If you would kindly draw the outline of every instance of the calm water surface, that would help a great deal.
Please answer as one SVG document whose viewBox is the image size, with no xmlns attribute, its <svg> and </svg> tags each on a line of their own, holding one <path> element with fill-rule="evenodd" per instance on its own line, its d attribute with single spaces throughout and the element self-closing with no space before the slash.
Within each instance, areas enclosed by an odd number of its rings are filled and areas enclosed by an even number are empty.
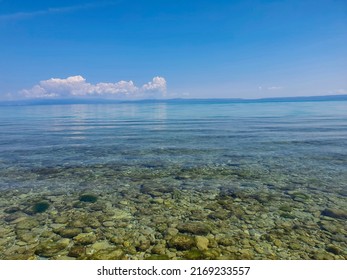
<svg viewBox="0 0 347 280">
<path fill-rule="evenodd" d="M 106 105 L 61 105 L 0 107 L 0 259 L 264 259 L 346 259 L 347 179 L 347 102 L 299 102 L 247 103 L 186 101 L 182 102 L 125 103 Z"/>
</svg>

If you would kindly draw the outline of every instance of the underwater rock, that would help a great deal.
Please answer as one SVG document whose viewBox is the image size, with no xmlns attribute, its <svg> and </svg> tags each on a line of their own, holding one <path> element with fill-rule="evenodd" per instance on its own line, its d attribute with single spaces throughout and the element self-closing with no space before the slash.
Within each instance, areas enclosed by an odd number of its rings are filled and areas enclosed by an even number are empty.
<svg viewBox="0 0 347 280">
<path fill-rule="evenodd" d="M 206 211 L 198 210 L 199 209 L 194 209 L 190 211 L 191 213 L 190 217 L 189 215 L 190 220 L 194 220 L 198 221 L 205 220 L 208 214 Z"/>
<path fill-rule="evenodd" d="M 27 217 L 24 213 L 20 212 L 15 212 L 5 216 L 4 219 L 5 221 L 10 223 L 17 220 L 18 219 L 23 218 L 21 219 L 25 219 Z"/>
<path fill-rule="evenodd" d="M 65 228 L 66 227 L 62 228 L 58 228 L 54 230 L 53 231 L 63 237 L 70 238 L 72 238 L 76 236 L 82 232 L 83 231 L 79 228 L 73 228 L 69 227 Z"/>
<path fill-rule="evenodd" d="M 343 254 L 343 253 L 342 249 L 334 245 L 330 245 L 326 247 L 326 251 L 335 254 L 333 255 L 338 255 Z"/>
<path fill-rule="evenodd" d="M 150 248 L 150 240 L 141 240 L 139 245 L 135 248 L 139 251 L 145 251 Z"/>
<path fill-rule="evenodd" d="M 97 201 L 98 197 L 96 195 L 92 194 L 84 194 L 79 197 L 79 201 L 84 202 L 91 203 L 95 203 Z"/>
<path fill-rule="evenodd" d="M 205 250 L 202 252 L 203 254 L 204 259 L 215 260 L 219 258 L 220 254 L 220 250 L 216 249 L 207 249 L 209 250 Z"/>
<path fill-rule="evenodd" d="M 304 202 L 310 198 L 309 195 L 306 194 L 302 192 L 296 191 L 288 191 L 288 193 L 294 201 L 303 202 Z"/>
<path fill-rule="evenodd" d="M 170 247 L 173 247 L 179 250 L 188 250 L 195 246 L 195 241 L 193 237 L 188 235 L 179 234 L 170 239 L 169 244 Z"/>
<path fill-rule="evenodd" d="M 85 254 L 86 254 L 86 250 L 85 246 L 77 245 L 75 245 L 71 247 L 69 251 L 68 256 L 71 257 L 77 258 L 79 259 L 84 258 Z"/>
<path fill-rule="evenodd" d="M 90 206 L 90 208 L 91 210 L 96 211 L 101 211 L 105 210 L 106 206 L 104 204 L 98 203 L 96 203 Z"/>
<path fill-rule="evenodd" d="M 151 251 L 153 254 L 161 255 L 164 255 L 165 253 L 166 248 L 164 244 L 158 244 L 154 246 L 153 247 Z"/>
<path fill-rule="evenodd" d="M 39 223 L 36 219 L 30 218 L 26 218 L 20 221 L 16 224 L 16 229 L 23 230 L 30 230 L 38 226 L 39 224 Z"/>
<path fill-rule="evenodd" d="M 338 242 L 343 242 L 347 243 L 347 236 L 343 234 L 333 234 L 331 237 L 332 240 Z"/>
<path fill-rule="evenodd" d="M 230 217 L 231 215 L 231 213 L 225 210 L 216 210 L 218 211 L 214 211 L 209 214 L 208 217 L 212 219 L 217 219 L 224 220 Z"/>
<path fill-rule="evenodd" d="M 280 216 L 283 218 L 288 219 L 295 219 L 296 217 L 296 216 L 290 213 L 286 212 L 282 212 L 281 214 L 280 212 Z"/>
<path fill-rule="evenodd" d="M 280 210 L 284 212 L 291 212 L 292 211 L 292 207 L 288 205 L 282 205 L 279 207 L 279 211 Z"/>
<path fill-rule="evenodd" d="M 166 233 L 168 236 L 173 236 L 177 235 L 179 231 L 175 228 L 171 227 L 169 228 L 167 228 Z"/>
<path fill-rule="evenodd" d="M 121 249 L 114 247 L 113 248 L 109 248 L 100 250 L 93 254 L 90 258 L 90 259 L 95 260 L 120 260 L 124 259 L 125 255 L 122 249 Z"/>
<path fill-rule="evenodd" d="M 34 214 L 38 213 L 42 213 L 46 211 L 46 209 L 47 211 L 50 205 L 49 202 L 45 201 L 41 201 L 36 203 L 35 203 L 32 208 L 32 210 Z"/>
<path fill-rule="evenodd" d="M 252 251 L 249 249 L 242 249 L 240 250 L 239 251 L 240 255 L 241 253 L 241 258 L 244 260 L 250 260 L 254 259 L 254 255 Z"/>
<path fill-rule="evenodd" d="M 255 245 L 254 248 L 254 250 L 258 253 L 262 255 L 264 254 L 264 250 L 261 246 L 257 245 Z"/>
<path fill-rule="evenodd" d="M 151 202 L 151 203 L 162 204 L 164 203 L 164 199 L 163 199 L 159 197 L 156 197 L 152 199 Z"/>
<path fill-rule="evenodd" d="M 20 211 L 20 208 L 16 206 L 11 206 L 13 207 L 9 207 L 5 209 L 4 208 L 4 212 L 8 214 L 12 214 L 16 212 Z"/>
<path fill-rule="evenodd" d="M 27 253 L 16 253 L 14 254 L 10 257 L 5 257 L 4 260 L 36 260 L 38 259 L 37 256 L 34 255 L 29 252 L 25 252 Z"/>
<path fill-rule="evenodd" d="M 140 189 L 141 193 L 150 195 L 150 196 L 154 197 L 158 197 L 162 196 L 163 193 L 170 193 L 174 192 L 174 188 L 172 186 L 158 185 L 149 186 L 144 184 L 140 186 Z"/>
<path fill-rule="evenodd" d="M 102 225 L 105 227 L 114 227 L 115 225 L 116 224 L 112 221 L 106 221 L 105 223 L 104 221 Z"/>
<path fill-rule="evenodd" d="M 97 241 L 99 242 L 95 242 L 91 247 L 92 248 L 96 250 L 96 251 L 101 250 L 107 249 L 108 248 L 112 246 L 106 241 Z"/>
<path fill-rule="evenodd" d="M 217 238 L 216 239 L 217 243 L 224 246 L 231 246 L 235 244 L 235 240 L 233 238 L 225 236 L 221 236 Z"/>
<path fill-rule="evenodd" d="M 200 250 L 206 250 L 208 249 L 209 241 L 206 237 L 202 236 L 197 236 L 195 237 L 196 247 Z"/>
<path fill-rule="evenodd" d="M 88 233 L 81 233 L 74 237 L 74 240 L 76 244 L 86 245 L 94 243 L 96 240 L 96 236 L 93 231 Z"/>
<path fill-rule="evenodd" d="M 115 220 L 127 220 L 132 218 L 132 217 L 131 213 L 128 212 L 123 210 L 117 209 L 116 209 L 112 212 L 115 214 L 111 217 Z"/>
<path fill-rule="evenodd" d="M 40 243 L 37 248 L 36 247 L 35 254 L 36 254 L 43 257 L 52 257 L 59 253 L 59 252 L 63 250 L 69 245 L 70 241 L 69 239 L 62 239 L 58 241 L 57 242 L 52 240 L 47 240 L 40 242 Z"/>
<path fill-rule="evenodd" d="M 326 252 L 322 251 L 324 252 L 317 252 L 313 255 L 313 259 L 318 260 L 333 260 L 335 259 L 333 254 Z"/>
<path fill-rule="evenodd" d="M 101 225 L 101 224 L 96 217 L 90 216 L 89 217 L 85 219 L 85 221 L 86 225 L 90 227 L 95 229 L 100 227 Z"/>
<path fill-rule="evenodd" d="M 339 232 L 339 228 L 330 221 L 323 221 L 325 220 L 321 221 L 317 224 L 319 225 L 321 229 L 325 230 L 331 233 L 337 233 Z"/>
<path fill-rule="evenodd" d="M 28 244 L 32 244 L 37 242 L 38 238 L 39 237 L 30 231 L 21 231 L 17 233 L 17 235 L 18 239 L 23 241 Z"/>
<path fill-rule="evenodd" d="M 260 203 L 263 204 L 267 203 L 272 200 L 272 199 L 271 195 L 267 193 L 259 192 L 260 193 L 252 194 L 250 197 L 256 200 Z"/>
<path fill-rule="evenodd" d="M 68 222 L 69 221 L 69 217 L 66 215 L 61 215 L 63 216 L 58 216 L 54 218 L 54 222 L 58 224 L 64 224 Z"/>
<path fill-rule="evenodd" d="M 203 253 L 199 250 L 197 249 L 193 249 L 188 251 L 184 254 L 184 258 L 190 260 L 200 260 L 204 258 Z"/>
<path fill-rule="evenodd" d="M 278 239 L 274 239 L 273 242 L 275 246 L 280 247 L 282 246 L 282 241 Z"/>
<path fill-rule="evenodd" d="M 321 213 L 321 215 L 326 216 L 333 218 L 343 219 L 346 220 L 347 218 L 347 212 L 346 210 L 330 208 L 325 208 Z"/>
<path fill-rule="evenodd" d="M 155 254 L 153 255 L 152 255 L 146 258 L 145 260 L 170 260 L 170 257 L 166 255 L 162 254 L 162 255 Z"/>
<path fill-rule="evenodd" d="M 219 203 L 215 202 L 211 203 L 210 203 L 205 206 L 204 209 L 206 209 L 214 211 L 219 210 L 221 206 Z"/>
<path fill-rule="evenodd" d="M 208 226 L 200 222 L 186 222 L 188 223 L 183 223 L 178 225 L 177 228 L 180 232 L 185 233 L 189 233 L 197 235 L 207 235 L 211 230 Z"/>
<path fill-rule="evenodd" d="M 289 248 L 293 250 L 300 250 L 302 248 L 301 244 L 295 241 L 293 243 L 292 241 L 289 245 Z"/>
</svg>

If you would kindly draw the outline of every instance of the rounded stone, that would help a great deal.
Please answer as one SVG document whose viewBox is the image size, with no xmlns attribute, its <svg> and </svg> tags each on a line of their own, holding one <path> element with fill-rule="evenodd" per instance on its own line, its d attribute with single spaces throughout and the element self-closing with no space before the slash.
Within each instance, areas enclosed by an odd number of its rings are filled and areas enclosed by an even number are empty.
<svg viewBox="0 0 347 280">
<path fill-rule="evenodd" d="M 103 226 L 106 227 L 114 227 L 115 223 L 111 221 L 105 221 L 107 222 L 103 222 Z"/>
<path fill-rule="evenodd" d="M 79 245 L 75 245 L 71 247 L 68 254 L 69 257 L 79 258 L 83 258 L 85 256 L 86 252 L 86 248 L 83 246 Z"/>
<path fill-rule="evenodd" d="M 188 250 L 195 246 L 195 241 L 193 237 L 188 235 L 179 234 L 171 238 L 168 245 L 171 247 L 173 247 L 179 250 Z"/>
<path fill-rule="evenodd" d="M 70 240 L 68 239 L 62 239 L 58 241 L 57 242 L 52 240 L 50 240 L 42 241 L 38 246 L 35 251 L 35 255 L 36 254 L 43 257 L 51 257 L 55 256 L 61 251 L 67 248 L 70 242 Z"/>
<path fill-rule="evenodd" d="M 183 233 L 189 233 L 197 235 L 206 235 L 210 232 L 210 228 L 206 225 L 200 222 L 186 222 L 188 223 L 179 224 L 177 227 L 178 230 Z"/>
<path fill-rule="evenodd" d="M 39 224 L 40 223 L 36 220 L 31 218 L 27 218 L 20 221 L 16 224 L 16 229 L 18 229 L 22 230 L 22 229 L 26 230 L 30 229 L 30 230 L 38 226 Z"/>
<path fill-rule="evenodd" d="M 200 250 L 206 250 L 208 249 L 209 241 L 206 237 L 202 236 L 197 236 L 195 237 L 196 247 Z"/>
<path fill-rule="evenodd" d="M 224 220 L 230 217 L 231 216 L 229 211 L 223 210 L 217 210 L 219 211 L 214 211 L 207 216 L 212 219 L 217 219 Z"/>
<path fill-rule="evenodd" d="M 98 251 L 91 256 L 90 259 L 95 260 L 120 260 L 124 259 L 125 254 L 124 254 L 123 250 L 122 250 L 118 248 L 106 248 L 108 249 L 103 249 Z"/>
<path fill-rule="evenodd" d="M 184 258 L 190 260 L 198 260 L 203 259 L 203 255 L 201 251 L 196 249 L 193 249 L 188 251 L 184 254 Z"/>
<path fill-rule="evenodd" d="M 92 248 L 98 251 L 99 250 L 101 250 L 109 248 L 111 245 L 106 241 L 101 241 L 94 243 L 92 246 Z"/>
<path fill-rule="evenodd" d="M 70 227 L 66 228 L 59 228 L 53 231 L 63 237 L 70 238 L 72 238 L 76 236 L 82 232 L 83 231 L 79 228 L 75 228 Z"/>
<path fill-rule="evenodd" d="M 343 254 L 343 250 L 338 247 L 334 245 L 330 245 L 326 247 L 326 251 L 335 254 L 333 255 L 338 255 Z"/>
<path fill-rule="evenodd" d="M 164 244 L 158 244 L 154 246 L 153 247 L 151 251 L 153 254 L 161 255 L 164 255 L 166 250 L 166 248 Z"/>
<path fill-rule="evenodd" d="M 86 245 L 94 243 L 96 240 L 96 236 L 93 231 L 88 233 L 81 233 L 74 237 L 74 240 L 76 244 Z"/>
<path fill-rule="evenodd" d="M 175 228 L 171 227 L 166 230 L 167 235 L 172 236 L 173 236 L 177 235 L 179 231 Z"/>
</svg>

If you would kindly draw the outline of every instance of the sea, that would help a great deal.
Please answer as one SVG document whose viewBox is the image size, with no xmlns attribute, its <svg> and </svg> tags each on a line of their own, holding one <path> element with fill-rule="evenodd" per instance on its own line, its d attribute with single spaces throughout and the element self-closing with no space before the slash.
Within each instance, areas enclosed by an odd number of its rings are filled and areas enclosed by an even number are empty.
<svg viewBox="0 0 347 280">
<path fill-rule="evenodd" d="M 0 106 L 0 259 L 94 259 L 154 260 L 207 259 L 284 259 L 347 259 L 347 101 L 257 101 L 247 102 L 228 100 L 157 100 L 153 101 L 119 102 L 108 104 L 65 104 Z"/>
</svg>

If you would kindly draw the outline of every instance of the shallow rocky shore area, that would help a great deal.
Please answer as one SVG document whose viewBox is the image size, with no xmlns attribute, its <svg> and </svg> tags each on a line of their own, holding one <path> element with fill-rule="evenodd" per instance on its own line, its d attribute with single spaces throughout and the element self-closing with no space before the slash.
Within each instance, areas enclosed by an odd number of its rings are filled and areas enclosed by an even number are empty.
<svg viewBox="0 0 347 280">
<path fill-rule="evenodd" d="M 26 187 L 5 187 L 0 190 L 0 259 L 59 259 L 98 260 L 156 260 L 177 259 L 192 260 L 257 259 L 261 260 L 278 259 L 290 260 L 295 259 L 347 260 L 347 225 L 346 194 L 343 187 L 332 190 L 324 182 L 286 177 L 276 179 L 270 174 L 262 177 L 248 170 L 215 167 L 175 171 L 171 174 L 160 174 L 156 166 L 135 170 L 114 171 L 111 166 L 95 166 L 90 168 L 48 169 L 32 170 L 27 174 Z"/>
</svg>

